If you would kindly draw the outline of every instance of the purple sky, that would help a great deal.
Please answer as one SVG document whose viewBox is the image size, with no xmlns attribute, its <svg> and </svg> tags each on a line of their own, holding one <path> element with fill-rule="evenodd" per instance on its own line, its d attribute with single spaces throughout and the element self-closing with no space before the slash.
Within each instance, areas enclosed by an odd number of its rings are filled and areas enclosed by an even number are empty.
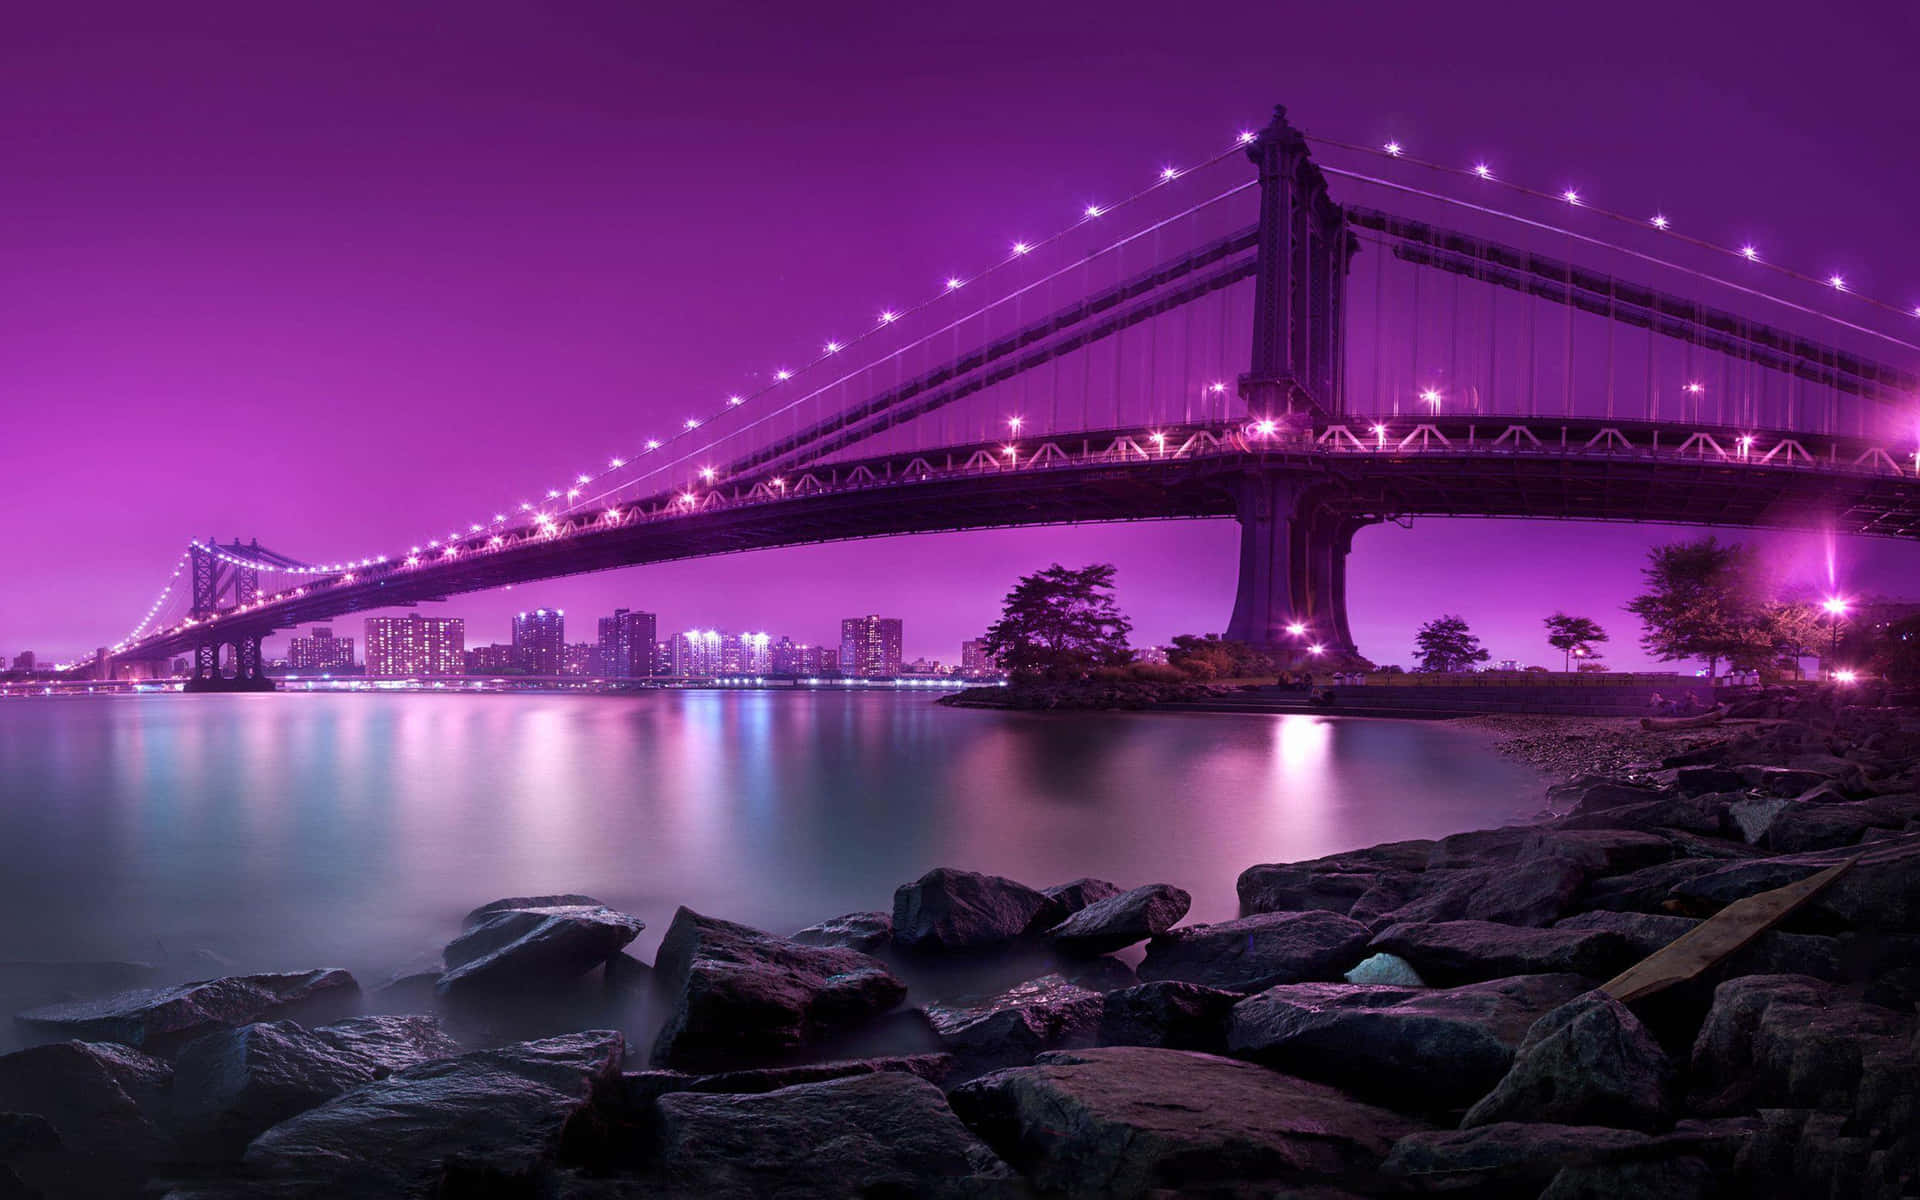
<svg viewBox="0 0 1920 1200">
<path fill-rule="evenodd" d="M 1910 94 L 1920 8 L 1895 0 L 1820 15 L 1800 4 L 1596 6 L 1569 18 L 1541 5 L 1167 5 L 1111 1 L 1096 5 L 639 5 L 625 4 L 38 5 L 12 12 L 0 52 L 1 410 L 0 651 L 71 652 L 120 638 L 150 601 L 189 534 L 244 535 L 311 560 L 373 552 L 567 473 L 789 354 L 956 269 L 985 262 L 1017 232 L 1054 227 L 1089 196 L 1120 194 L 1162 162 L 1192 159 L 1283 102 L 1304 128 L 1367 143 L 1397 137 L 1431 158 L 1465 162 L 1484 152 L 1542 181 L 1576 177 L 1595 200 L 1682 215 L 1707 238 L 1763 238 L 1771 255 L 1891 299 L 1920 304 L 1920 245 L 1910 218 L 1920 186 L 1920 113 Z M 967 534 L 794 549 L 612 573 L 450 601 L 475 642 L 506 639 L 508 613 L 537 604 L 567 608 L 575 641 L 614 604 L 657 610 L 665 627 L 719 626 L 822 639 L 859 611 L 904 615 L 908 653 L 949 658 L 991 618 L 1012 574 L 1051 562 L 1114 561 L 1139 642 L 1223 627 L 1231 601 L 1235 526 L 1223 522 Z M 1568 605 L 1612 628 L 1616 666 L 1642 663 L 1625 613 L 1645 548 L 1670 529 L 1425 520 L 1361 533 L 1352 566 L 1353 627 L 1364 653 L 1406 662 L 1414 626 L 1442 610 L 1462 613 L 1499 658 L 1545 661 L 1539 618 Z M 1844 591 L 1920 594 L 1920 550 L 1844 541 L 1835 554 Z M 1827 550 L 1818 537 L 1777 539 L 1788 575 L 1824 587 Z"/>
</svg>

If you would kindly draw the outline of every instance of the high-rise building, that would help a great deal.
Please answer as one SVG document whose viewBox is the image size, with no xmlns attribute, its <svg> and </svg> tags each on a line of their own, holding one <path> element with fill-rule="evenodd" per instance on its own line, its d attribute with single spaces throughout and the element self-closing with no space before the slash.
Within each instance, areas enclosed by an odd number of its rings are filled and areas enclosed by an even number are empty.
<svg viewBox="0 0 1920 1200">
<path fill-rule="evenodd" d="M 556 676 L 565 672 L 564 610 L 541 609 L 519 612 L 513 620 L 513 642 L 516 664 L 531 675 Z"/>
<path fill-rule="evenodd" d="M 885 618 L 878 615 L 843 619 L 841 626 L 840 667 L 842 674 L 853 677 L 890 678 L 900 674 L 902 654 L 902 621 L 897 618 Z"/>
<path fill-rule="evenodd" d="M 335 638 L 330 627 L 314 627 L 308 637 L 295 637 L 290 640 L 287 662 L 290 669 L 330 671 L 351 668 L 354 664 L 354 638 Z"/>
<path fill-rule="evenodd" d="M 598 620 L 598 646 L 602 671 L 610 678 L 644 678 L 654 674 L 654 646 L 657 636 L 657 620 L 655 614 L 622 608 Z"/>
<path fill-rule="evenodd" d="M 841 674 L 840 655 L 838 648 L 830 646 L 815 647 L 818 656 L 817 665 L 811 674 L 822 676 L 832 676 Z"/>
<path fill-rule="evenodd" d="M 494 643 L 469 649 L 464 655 L 466 674 L 471 675 L 490 675 L 519 670 L 515 646 L 504 643 Z"/>
<path fill-rule="evenodd" d="M 598 655 L 598 649 L 593 643 L 583 643 L 566 644 L 564 651 L 563 675 L 586 677 L 594 674 L 595 663 Z"/>
<path fill-rule="evenodd" d="M 36 669 L 36 656 L 34 651 L 24 650 L 14 657 L 12 669 L 16 671 L 32 671 Z"/>
<path fill-rule="evenodd" d="M 672 675 L 684 677 L 714 677 L 722 674 L 722 634 L 713 630 L 687 630 L 673 639 L 673 654 Z"/>
<path fill-rule="evenodd" d="M 675 674 L 674 663 L 674 644 L 676 639 L 669 638 L 663 641 L 656 641 L 653 648 L 653 674 L 657 677 L 667 677 Z"/>
<path fill-rule="evenodd" d="M 981 676 L 997 674 L 1000 669 L 997 661 L 993 655 L 988 652 L 986 639 L 971 639 L 963 641 L 961 649 L 961 674 L 968 676 Z"/>
<path fill-rule="evenodd" d="M 459 675 L 464 673 L 464 618 L 427 618 L 417 613 L 402 617 L 370 617 L 365 622 L 365 670 L 370 676 L 424 676 Z"/>
</svg>

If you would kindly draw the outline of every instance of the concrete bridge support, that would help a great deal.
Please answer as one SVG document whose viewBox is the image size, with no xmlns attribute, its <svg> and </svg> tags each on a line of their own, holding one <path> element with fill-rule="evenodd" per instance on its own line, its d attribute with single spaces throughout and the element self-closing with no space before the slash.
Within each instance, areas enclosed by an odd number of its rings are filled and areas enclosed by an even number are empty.
<svg viewBox="0 0 1920 1200">
<path fill-rule="evenodd" d="M 266 675 L 261 636 L 251 635 L 223 638 L 211 632 L 194 647 L 191 674 L 183 689 L 188 692 L 251 692 L 276 690 L 276 683 Z M 259 599 L 259 574 L 256 569 L 223 564 L 215 554 L 197 543 L 189 553 L 192 576 L 192 608 L 195 619 L 206 621 L 218 611 L 223 593 L 230 592 L 236 604 L 251 604 Z"/>
<path fill-rule="evenodd" d="M 1331 661 L 1357 652 L 1348 623 L 1346 607 L 1346 566 L 1354 533 L 1366 523 L 1329 508 L 1325 486 L 1286 475 L 1262 473 L 1248 476 L 1239 483 L 1237 501 L 1241 535 L 1238 586 L 1226 637 L 1265 649 L 1281 660 L 1308 665 L 1316 658 Z M 1322 655 L 1311 655 L 1309 647 L 1318 645 Z"/>
</svg>

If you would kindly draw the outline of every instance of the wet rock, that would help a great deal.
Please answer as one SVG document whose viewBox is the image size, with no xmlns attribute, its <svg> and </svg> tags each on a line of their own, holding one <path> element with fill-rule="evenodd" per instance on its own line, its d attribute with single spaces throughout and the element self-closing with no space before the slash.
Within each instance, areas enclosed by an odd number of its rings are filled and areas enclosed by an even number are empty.
<svg viewBox="0 0 1920 1200">
<path fill-rule="evenodd" d="M 1612 1128 L 1534 1123 L 1501 1123 L 1471 1129 L 1415 1132 L 1396 1141 L 1381 1170 L 1387 1176 L 1401 1178 L 1414 1188 L 1426 1191 L 1444 1191 L 1466 1196 L 1535 1196 L 1560 1170 L 1646 1159 L 1657 1149 L 1655 1139 L 1642 1132 Z"/>
<path fill-rule="evenodd" d="M 265 1185 L 294 1183 L 314 1188 L 314 1194 L 425 1197 L 460 1193 L 441 1191 L 446 1175 L 527 1190 L 560 1150 L 563 1134 L 579 1136 L 594 1095 L 617 1087 L 624 1046 L 619 1033 L 599 1031 L 519 1043 L 415 1066 L 354 1089 L 265 1131 L 247 1149 L 243 1162 Z"/>
<path fill-rule="evenodd" d="M 1191 898 L 1187 891 L 1165 884 L 1148 884 L 1092 903 L 1048 931 L 1048 939 L 1061 952 L 1078 956 L 1093 956 L 1105 954 L 1161 934 L 1178 922 L 1189 910 Z"/>
<path fill-rule="evenodd" d="M 1032 928 L 1048 928 L 1063 921 L 1092 904 L 1120 894 L 1124 889 L 1109 881 L 1090 877 L 1083 877 L 1041 890 L 1048 904 L 1034 919 Z"/>
<path fill-rule="evenodd" d="M 175 1060 L 175 1114 L 183 1139 L 194 1157 L 236 1158 L 253 1137 L 274 1125 L 376 1077 L 372 1066 L 356 1057 L 348 1057 L 292 1021 L 253 1023 L 236 1029 L 215 1031 L 188 1044 Z"/>
<path fill-rule="evenodd" d="M 1691 1081 L 1698 1109 L 1709 1114 L 1750 1110 L 1757 1105 L 1849 1109 L 1861 1080 L 1864 1060 L 1878 1049 L 1901 1050 L 1914 1033 L 1914 1017 L 1857 1000 L 1835 986 L 1810 977 L 1790 975 L 1753 975 L 1727 980 L 1715 989 L 1713 1003 L 1692 1047 Z"/>
<path fill-rule="evenodd" d="M 1535 833 L 1523 843 L 1514 870 L 1526 870 L 1533 864 L 1551 860 L 1571 863 L 1590 877 L 1622 874 L 1671 860 L 1677 856 L 1677 850 L 1668 839 L 1646 832 L 1625 829 L 1585 830 L 1554 829 Z"/>
<path fill-rule="evenodd" d="M 1732 799 L 1711 793 L 1696 797 L 1674 795 L 1594 812 L 1573 814 L 1553 821 L 1553 828 L 1561 830 L 1593 830 L 1616 829 L 1667 834 L 1680 830 L 1699 834 L 1714 835 L 1722 832 L 1725 809 Z"/>
<path fill-rule="evenodd" d="M 1873 805 L 1863 802 L 1807 805 L 1795 802 L 1778 814 L 1767 828 L 1765 836 L 1767 847 L 1779 852 L 1794 853 L 1853 845 L 1861 841 L 1868 831 L 1879 828 L 1897 828 L 1901 822 L 1889 822 Z"/>
<path fill-rule="evenodd" d="M 23 1154 L 55 1152 L 62 1148 L 62 1141 L 57 1130 L 47 1118 L 36 1113 L 0 1112 L 0 1164 Z"/>
<path fill-rule="evenodd" d="M 796 1085 L 758 1095 L 671 1093 L 658 1100 L 656 1176 L 668 1194 L 694 1196 L 977 1196 L 1000 1181 L 1011 1184 L 1010 1172 L 958 1119 L 937 1087 L 906 1072 L 876 1072 L 832 1081 Z"/>
<path fill-rule="evenodd" d="M 154 1162 L 171 1153 L 171 1143 L 161 1126 L 174 1073 L 167 1063 L 120 1044 L 71 1041 L 34 1047 L 0 1056 L 0 1110 L 43 1116 L 60 1133 L 60 1148 L 16 1162 L 15 1169 L 27 1185 L 58 1197 L 131 1195 Z"/>
<path fill-rule="evenodd" d="M 1092 1044 L 1104 1009 L 1102 994 L 1077 986 L 1056 974 L 1024 982 L 1002 992 L 979 1000 L 926 1005 L 925 1013 L 943 1048 L 955 1056 L 969 1073 L 1026 1063 L 1041 1051 Z"/>
<path fill-rule="evenodd" d="M 1738 791 L 1746 786 L 1745 780 L 1738 771 L 1718 764 L 1681 767 L 1676 773 L 1675 782 L 1676 788 L 1687 795 Z"/>
<path fill-rule="evenodd" d="M 483 923 L 490 917 L 500 912 L 524 909 L 568 907 L 607 907 L 602 900 L 582 894 L 554 894 L 550 895 L 503 898 L 480 906 L 467 913 L 462 921 L 462 930 L 469 930 Z"/>
<path fill-rule="evenodd" d="M 1657 790 L 1613 782 L 1602 782 L 1589 785 L 1554 797 L 1556 809 L 1576 814 L 1590 814 L 1661 798 Z"/>
<path fill-rule="evenodd" d="M 608 961 L 645 928 L 642 920 L 597 904 L 541 907 L 488 907 L 469 915 L 475 922 L 444 949 L 446 970 L 436 985 L 439 994 L 453 996 L 544 986 L 572 979 Z"/>
<path fill-rule="evenodd" d="M 1157 1191 L 1224 1194 L 1234 1186 L 1267 1195 L 1275 1187 L 1364 1184 L 1394 1141 L 1419 1127 L 1405 1117 L 1352 1099 L 1334 1089 L 1226 1058 L 1135 1046 L 1048 1053 L 1035 1066 L 998 1072 L 955 1089 L 950 1102 L 963 1119 L 1043 1192 L 1073 1197 L 1143 1196 Z"/>
<path fill-rule="evenodd" d="M 1442 986 L 1523 974 L 1571 973 L 1598 979 L 1608 978 L 1635 960 L 1626 938 L 1609 930 L 1534 929 L 1477 921 L 1454 921 L 1437 923 L 1392 925 L 1372 940 L 1371 949 L 1395 954 L 1412 964 L 1423 978 Z"/>
<path fill-rule="evenodd" d="M 1843 972 L 1841 943 L 1837 939 L 1823 936 L 1768 931 L 1729 958 L 1718 970 L 1727 975 L 1797 973 L 1828 979 L 1841 979 Z M 1555 929 L 1610 930 L 1627 938 L 1636 959 L 1648 956 L 1701 924 L 1698 919 L 1662 914 L 1595 911 L 1563 919 L 1555 924 Z"/>
<path fill-rule="evenodd" d="M 1298 863 L 1254 865 L 1241 872 L 1236 884 L 1242 914 L 1323 910 L 1349 915 L 1354 902 L 1388 878 L 1409 879 L 1425 870 L 1436 843 L 1420 840 L 1386 844 Z M 1395 907 L 1413 894 L 1410 890 L 1405 897 L 1388 906 Z"/>
<path fill-rule="evenodd" d="M 1110 992 L 1105 996 L 1098 1029 L 1098 1043 L 1112 1045 L 1136 1045 L 1214 1053 L 1225 1052 L 1227 1023 L 1232 1008 L 1244 998 L 1242 994 L 1179 981 L 1156 981 Z"/>
<path fill-rule="evenodd" d="M 1426 982 L 1406 960 L 1390 953 L 1376 953 L 1368 957 L 1344 974 L 1343 979 L 1350 984 L 1375 984 L 1417 988 L 1428 986 Z"/>
<path fill-rule="evenodd" d="M 938 1085 L 952 1073 L 954 1061 L 951 1055 L 939 1053 L 878 1057 L 701 1075 L 653 1071 L 623 1075 L 623 1085 L 646 1076 L 675 1076 L 671 1086 L 660 1086 L 650 1089 L 652 1097 L 678 1091 L 738 1094 L 759 1094 L 797 1085 L 885 1072 L 906 1073 Z"/>
<path fill-rule="evenodd" d="M 1143 980 L 1175 979 L 1228 990 L 1255 991 L 1283 983 L 1335 978 L 1358 961 L 1368 940 L 1367 928 L 1352 920 L 1322 910 L 1297 913 L 1261 914 L 1223 923 L 1176 928 L 1150 940 L 1139 973 Z"/>
<path fill-rule="evenodd" d="M 746 926 L 703 916 L 683 907 L 678 910 L 657 954 L 656 971 L 662 992 L 675 1005 L 653 1048 L 653 1058 L 660 1065 L 736 1065 L 739 1058 L 787 1053 L 864 1024 L 901 1002 L 907 990 L 878 960 L 850 950 L 802 945 Z"/>
<path fill-rule="evenodd" d="M 1567 859 L 1545 858 L 1519 866 L 1471 869 L 1449 874 L 1442 883 L 1399 908 L 1373 918 L 1367 923 L 1376 930 L 1392 923 L 1465 920 L 1488 921 L 1520 926 L 1544 926 L 1568 912 L 1586 881 L 1588 872 Z M 1514 844 L 1512 853 L 1519 854 L 1520 843 Z"/>
<path fill-rule="evenodd" d="M 1547 1014 L 1531 1026 L 1510 1068 L 1493 1090 L 1466 1113 L 1463 1129 L 1509 1121 L 1533 1121 L 1573 1125 L 1600 1125 L 1656 1132 L 1672 1124 L 1674 1071 L 1663 1050 L 1629 1010 L 1604 992 L 1591 991 Z"/>
<path fill-rule="evenodd" d="M 445 1033 L 438 1019 L 432 1015 L 407 1014 L 366 1016 L 347 1019 L 313 1029 L 312 1034 L 343 1058 L 365 1067 L 376 1078 L 425 1062 L 460 1054 L 463 1048 Z"/>
<path fill-rule="evenodd" d="M 1509 1070 L 1515 1051 L 1537 1019 L 1589 988 L 1586 979 L 1570 975 L 1526 975 L 1449 989 L 1433 990 L 1339 984 L 1300 984 L 1274 987 L 1235 1006 L 1227 1033 L 1229 1052 L 1396 1106 L 1432 1109 L 1460 1108 L 1480 1098 Z"/>
<path fill-rule="evenodd" d="M 1872 855 L 1857 863 L 1807 903 L 1794 920 L 1825 921 L 1856 929 L 1896 932 L 1920 931 L 1920 835 L 1909 835 L 1874 845 Z M 1729 863 L 1710 873 L 1683 882 L 1672 888 L 1669 896 L 1691 915 L 1708 915 L 1732 901 L 1793 882 L 1846 860 L 1859 850 L 1848 848 Z"/>
<path fill-rule="evenodd" d="M 1727 864 L 1722 859 L 1686 858 L 1612 877 L 1593 880 L 1586 893 L 1584 903 L 1592 909 L 1657 913 L 1663 911 L 1662 906 L 1675 886 L 1720 870 Z"/>
<path fill-rule="evenodd" d="M 905 951 L 978 951 L 1002 946 L 1022 936 L 1050 905 L 1047 897 L 1031 888 L 1002 877 L 948 868 L 935 868 L 915 882 L 896 888 L 892 918 L 895 944 Z"/>
<path fill-rule="evenodd" d="M 890 913 L 878 911 L 849 913 L 803 928 L 792 935 L 791 940 L 804 945 L 847 949 L 870 954 L 886 949 L 892 943 L 892 918 Z"/>
<path fill-rule="evenodd" d="M 1547 1189 L 1540 1194 L 1539 1200 L 1619 1200 L 1636 1197 L 1658 1198 L 1662 1200 L 1707 1200 L 1718 1193 L 1712 1168 L 1702 1159 L 1691 1155 L 1641 1162 L 1627 1161 L 1598 1165 L 1567 1167 L 1555 1174 Z"/>
<path fill-rule="evenodd" d="M 236 976 L 163 988 L 136 989 L 100 998 L 39 1007 L 16 1015 L 16 1020 L 39 1031 L 72 1037 L 120 1042 L 135 1047 L 168 1047 L 217 1028 L 232 1028 L 261 1019 L 347 1006 L 358 998 L 358 985 L 348 971 L 322 968 L 314 971 Z"/>
<path fill-rule="evenodd" d="M 1525 842 L 1534 834 L 1530 827 L 1509 827 L 1500 829 L 1463 832 L 1444 837 L 1435 842 L 1428 855 L 1426 869 L 1469 868 L 1483 867 L 1491 863 L 1509 863 L 1516 858 Z"/>
</svg>

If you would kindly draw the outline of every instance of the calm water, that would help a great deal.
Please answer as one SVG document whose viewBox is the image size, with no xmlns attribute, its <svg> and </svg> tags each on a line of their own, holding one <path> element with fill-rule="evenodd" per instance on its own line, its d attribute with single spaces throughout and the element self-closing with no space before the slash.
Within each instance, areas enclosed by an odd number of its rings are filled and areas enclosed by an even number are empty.
<svg viewBox="0 0 1920 1200">
<path fill-rule="evenodd" d="M 503 895 L 584 890 L 650 923 L 635 950 L 649 959 L 677 904 L 783 932 L 844 911 L 890 907 L 893 886 L 942 863 L 1005 874 L 1041 886 L 1089 873 L 1129 885 L 1163 879 L 1193 892 L 1195 920 L 1235 915 L 1234 877 L 1247 865 L 1492 824 L 1538 809 L 1541 783 L 1530 771 L 1496 758 L 1477 734 L 1428 723 L 1234 715 L 1017 715 L 940 708 L 923 696 L 699 691 L 619 696 L 299 695 L 53 699 L 0 705 L 0 960 L 162 959 L 205 948 L 251 970 L 347 965 L 369 982 L 428 965 L 470 907 Z"/>
</svg>

